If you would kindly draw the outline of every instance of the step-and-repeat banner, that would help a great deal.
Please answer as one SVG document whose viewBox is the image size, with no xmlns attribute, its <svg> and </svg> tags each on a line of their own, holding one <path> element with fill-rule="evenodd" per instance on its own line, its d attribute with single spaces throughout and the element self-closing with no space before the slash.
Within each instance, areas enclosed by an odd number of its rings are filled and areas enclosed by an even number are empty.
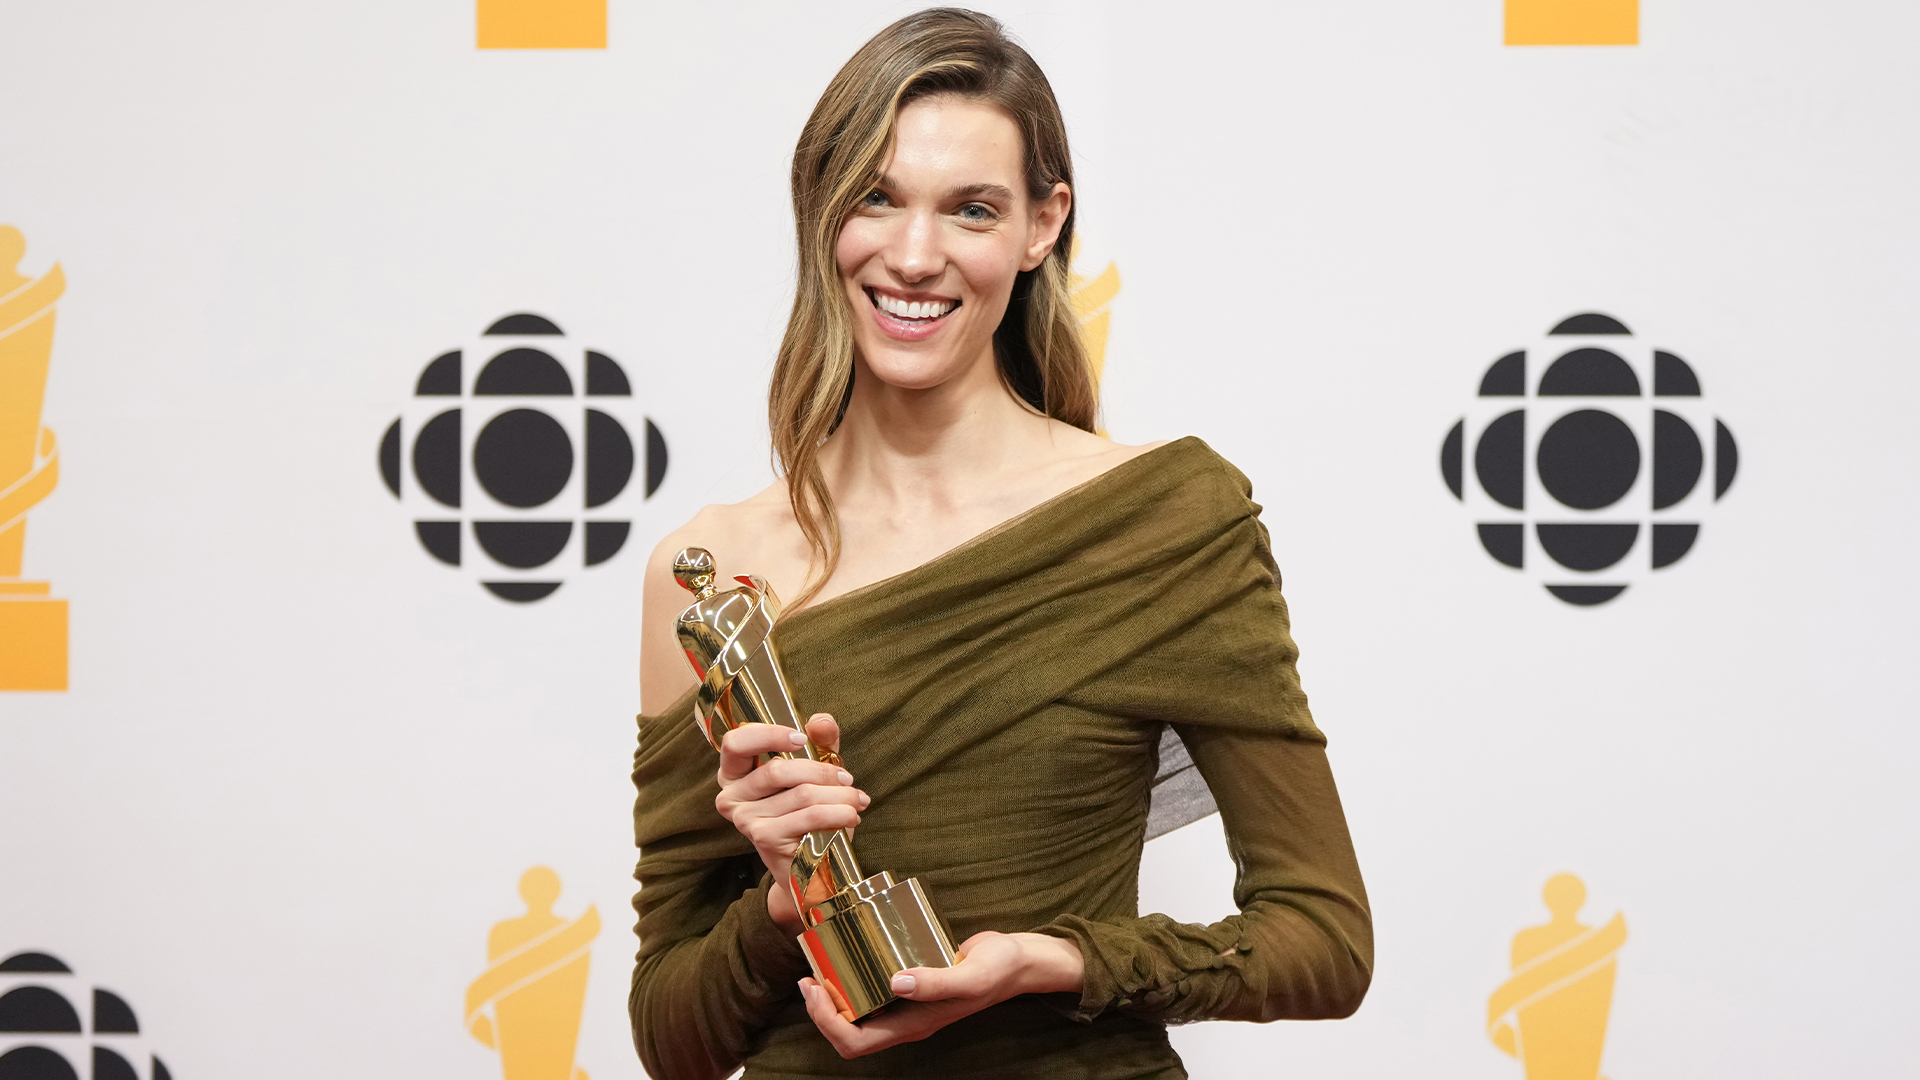
<svg viewBox="0 0 1920 1080">
<path fill-rule="evenodd" d="M 0 3 L 0 1078 L 446 1077 L 570 1080 L 639 1077 L 624 1010 L 632 940 L 630 790 L 641 564 L 657 539 L 705 503 L 740 499 L 770 481 L 763 392 L 792 288 L 786 158 L 817 93 L 859 42 L 913 7 L 896 3 L 693 5 L 634 0 Z M 1378 922 L 1378 973 L 1361 1014 L 1341 1024 L 1198 1025 L 1173 1034 L 1194 1074 L 1555 1080 L 1912 1075 L 1917 812 L 1912 717 L 1920 375 L 1919 8 L 1883 0 L 1835 4 L 1702 0 L 1475 0 L 1469 3 L 1005 4 L 995 10 L 1047 68 L 1069 117 L 1081 178 L 1077 302 L 1103 370 L 1106 430 L 1124 442 L 1199 434 L 1251 476 L 1285 573 L 1316 716 L 1326 730 Z M 1148 844 L 1141 908 L 1204 921 L 1229 913 L 1232 863 L 1213 818 Z"/>
</svg>

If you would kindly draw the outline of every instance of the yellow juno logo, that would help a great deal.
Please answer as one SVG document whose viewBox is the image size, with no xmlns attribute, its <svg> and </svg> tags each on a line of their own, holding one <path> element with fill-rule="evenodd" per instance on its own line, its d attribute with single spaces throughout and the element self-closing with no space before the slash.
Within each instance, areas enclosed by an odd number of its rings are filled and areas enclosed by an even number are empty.
<svg viewBox="0 0 1920 1080">
<path fill-rule="evenodd" d="M 1639 0 L 1505 0 L 1505 45 L 1637 45 L 1639 41 Z"/>
<path fill-rule="evenodd" d="M 499 1051 L 504 1080 L 589 1080 L 574 1061 L 585 996 L 592 943 L 601 929 L 597 910 L 590 904 L 580 916 L 569 920 L 552 911 L 562 891 L 559 876 L 547 867 L 535 867 L 522 874 L 518 891 L 527 908 L 525 914 L 496 923 L 488 935 L 488 969 L 468 987 L 465 1004 L 466 1026 L 478 1041 Z"/>
<path fill-rule="evenodd" d="M 607 0 L 477 0 L 477 47 L 481 49 L 603 49 L 607 47 Z"/>
<path fill-rule="evenodd" d="M 1586 900 L 1586 888 L 1577 876 L 1561 873 L 1548 880 L 1542 896 L 1551 918 L 1547 923 L 1523 929 L 1512 939 L 1510 978 L 1488 999 L 1488 1034 L 1498 1048 L 1522 1062 L 1526 1080 L 1599 1080 L 1616 974 L 1616 956 L 1628 933 L 1620 913 L 1598 928 L 1580 923 L 1578 916 Z"/>
<path fill-rule="evenodd" d="M 467 989 L 467 1031 L 497 1051 L 504 1080 L 588 1080 L 588 1069 L 574 1066 L 574 1050 L 580 1041 L 580 1017 L 588 996 L 588 964 L 599 929 L 599 913 L 591 905 L 574 920 L 553 914 L 553 903 L 561 898 L 561 876 L 543 866 L 520 874 L 520 899 L 526 903 L 526 914 L 496 922 L 486 940 L 488 967 Z"/>
<path fill-rule="evenodd" d="M 1109 262 L 1105 268 L 1091 277 L 1083 275 L 1078 268 L 1080 249 L 1079 238 L 1075 236 L 1070 254 L 1069 289 L 1071 304 L 1081 326 L 1082 336 L 1097 384 L 1103 372 L 1111 318 L 1110 306 L 1120 290 L 1121 280 L 1116 264 Z"/>
<path fill-rule="evenodd" d="M 27 248 L 21 232 L 9 226 L 0 226 L 0 691 L 66 691 L 68 684 L 68 601 L 51 598 L 50 583 L 23 578 L 27 513 L 55 489 L 59 476 L 59 458 L 54 433 L 40 424 L 54 337 L 55 305 L 65 290 L 64 276 L 58 263 L 37 280 L 20 274 L 17 267 Z"/>
</svg>

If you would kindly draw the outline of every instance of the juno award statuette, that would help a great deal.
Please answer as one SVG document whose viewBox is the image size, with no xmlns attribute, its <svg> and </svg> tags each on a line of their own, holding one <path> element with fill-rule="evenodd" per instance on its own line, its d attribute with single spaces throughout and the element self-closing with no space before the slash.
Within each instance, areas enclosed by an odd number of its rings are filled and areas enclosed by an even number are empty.
<svg viewBox="0 0 1920 1080">
<path fill-rule="evenodd" d="M 886 870 L 868 877 L 860 868 L 845 830 L 817 831 L 802 838 L 786 880 L 804 928 L 799 940 L 817 979 L 844 1012 L 860 1019 L 896 999 L 889 986 L 893 974 L 912 967 L 950 967 L 958 958 L 928 896 L 917 879 L 897 880 Z M 705 549 L 689 547 L 675 555 L 674 578 L 697 597 L 678 617 L 675 634 L 700 681 L 693 720 L 717 751 L 726 732 L 745 723 L 770 723 L 805 733 L 805 722 L 792 700 L 770 635 L 781 606 L 770 586 L 757 576 L 738 577 L 739 588 L 717 591 L 713 558 Z M 801 754 L 837 765 L 837 755 L 808 741 Z"/>
</svg>

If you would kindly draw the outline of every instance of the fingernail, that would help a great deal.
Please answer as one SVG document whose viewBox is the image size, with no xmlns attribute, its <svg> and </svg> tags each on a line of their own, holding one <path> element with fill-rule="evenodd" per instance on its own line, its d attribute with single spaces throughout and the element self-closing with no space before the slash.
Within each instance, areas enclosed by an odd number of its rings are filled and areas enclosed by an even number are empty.
<svg viewBox="0 0 1920 1080">
<path fill-rule="evenodd" d="M 905 995 L 913 993 L 917 984 L 915 977 L 904 972 L 894 975 L 891 981 L 891 989 L 894 994 Z"/>
<path fill-rule="evenodd" d="M 859 806 L 863 809 L 870 805 L 871 799 L 869 794 L 861 791 L 859 799 Z"/>
<path fill-rule="evenodd" d="M 843 769 L 839 769 L 836 773 L 839 780 L 843 785 L 850 785 L 852 782 L 851 774 Z"/>
<path fill-rule="evenodd" d="M 798 747 L 805 745 L 808 740 L 806 735 L 799 731 L 789 730 L 789 736 L 791 745 Z"/>
</svg>

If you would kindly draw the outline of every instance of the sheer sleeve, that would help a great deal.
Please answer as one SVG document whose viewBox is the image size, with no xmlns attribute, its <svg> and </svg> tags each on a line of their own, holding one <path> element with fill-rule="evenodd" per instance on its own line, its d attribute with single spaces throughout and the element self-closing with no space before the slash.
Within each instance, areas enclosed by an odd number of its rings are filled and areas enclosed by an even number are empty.
<svg viewBox="0 0 1920 1080">
<path fill-rule="evenodd" d="M 1110 1009 L 1167 1023 L 1220 1019 L 1259 1020 L 1343 1018 L 1356 1010 L 1370 983 L 1373 935 L 1366 897 L 1324 748 L 1315 740 L 1281 734 L 1181 727 L 1181 738 L 1216 796 L 1237 870 L 1234 898 L 1241 913 L 1210 925 L 1183 924 L 1157 913 L 1129 921 L 1095 921 L 1068 914 L 1039 931 L 1074 940 L 1082 950 L 1087 975 L 1076 1015 L 1084 1020 Z"/>
<path fill-rule="evenodd" d="M 1241 913 L 1211 925 L 1183 924 L 1158 913 L 1123 922 L 1064 915 L 1039 931 L 1076 940 L 1086 962 L 1086 982 L 1076 1015 L 1084 1020 L 1109 1009 L 1168 1023 L 1214 1019 L 1271 1020 L 1345 1017 L 1356 1010 L 1370 982 L 1373 948 L 1370 911 L 1320 729 L 1315 725 L 1297 671 L 1298 650 L 1258 507 L 1249 502 L 1242 533 L 1252 556 L 1240 564 L 1234 590 L 1223 590 L 1215 607 L 1079 693 L 1091 704 L 1173 724 L 1220 810 L 1236 872 L 1234 899 Z"/>
<path fill-rule="evenodd" d="M 636 876 L 642 886 L 635 898 L 640 946 L 628 1000 L 635 1044 L 643 1065 L 656 1080 L 716 1080 L 735 1071 L 779 1011 L 798 1001 L 797 981 L 809 971 L 804 954 L 767 913 L 767 893 L 773 882 L 742 837 L 714 811 L 713 754 L 688 723 L 642 716 L 634 776 L 638 796 L 634 821 L 640 853 Z"/>
</svg>

